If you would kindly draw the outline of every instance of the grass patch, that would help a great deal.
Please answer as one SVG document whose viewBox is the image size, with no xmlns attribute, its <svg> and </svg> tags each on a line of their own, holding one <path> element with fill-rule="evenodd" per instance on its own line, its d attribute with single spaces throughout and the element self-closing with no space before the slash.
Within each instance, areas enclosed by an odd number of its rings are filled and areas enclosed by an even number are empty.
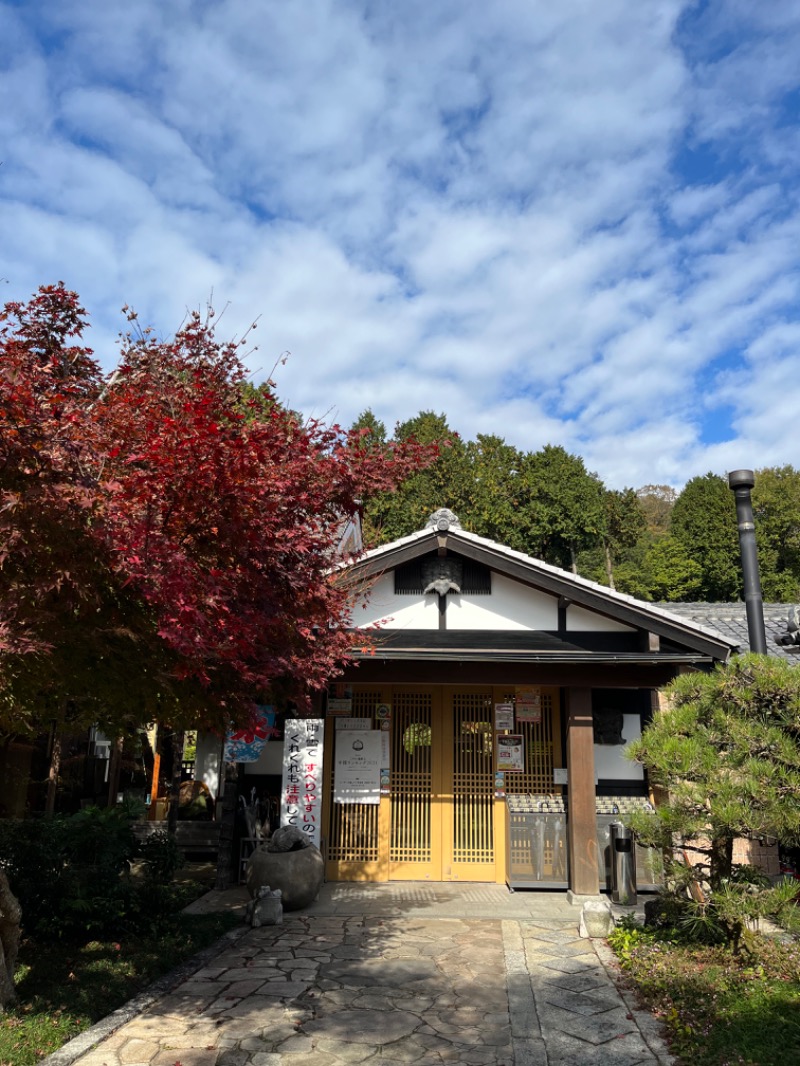
<svg viewBox="0 0 800 1066">
<path fill-rule="evenodd" d="M 688 1066 L 781 1066 L 800 1061 L 800 943 L 782 943 L 772 938 L 754 937 L 747 952 L 738 958 L 722 947 L 687 943 L 674 931 L 619 927 L 609 940 L 640 998 L 665 1024 L 673 1053 Z"/>
<path fill-rule="evenodd" d="M 60 941 L 28 938 L 22 942 L 16 976 L 19 1006 L 0 1016 L 0 1066 L 30 1066 L 120 1006 L 155 980 L 211 943 L 242 920 L 233 914 L 188 915 L 181 913 L 171 917 L 155 931 L 126 934 L 118 940 Z"/>
</svg>

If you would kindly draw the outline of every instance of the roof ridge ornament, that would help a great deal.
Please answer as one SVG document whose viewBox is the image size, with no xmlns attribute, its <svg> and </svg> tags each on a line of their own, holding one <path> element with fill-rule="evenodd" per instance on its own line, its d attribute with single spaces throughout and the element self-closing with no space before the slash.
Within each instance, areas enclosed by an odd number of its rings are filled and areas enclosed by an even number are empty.
<svg viewBox="0 0 800 1066">
<path fill-rule="evenodd" d="M 461 529 L 462 527 L 459 519 L 455 513 L 446 508 L 441 508 L 433 513 L 426 524 L 425 529 L 435 529 L 440 532 L 446 532 L 450 529 Z"/>
</svg>

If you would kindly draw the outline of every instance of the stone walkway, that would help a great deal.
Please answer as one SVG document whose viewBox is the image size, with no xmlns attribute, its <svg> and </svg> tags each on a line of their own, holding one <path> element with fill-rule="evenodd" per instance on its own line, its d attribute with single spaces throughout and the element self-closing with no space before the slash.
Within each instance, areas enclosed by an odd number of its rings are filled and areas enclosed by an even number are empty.
<svg viewBox="0 0 800 1066">
<path fill-rule="evenodd" d="M 306 911 L 285 915 L 284 925 L 235 933 L 212 958 L 138 1014 L 84 1053 L 70 1054 L 70 1044 L 46 1062 L 87 1066 L 347 1066 L 364 1063 L 427 1066 L 461 1063 L 474 1066 L 632 1066 L 671 1063 L 651 1016 L 627 1003 L 615 985 L 613 965 L 604 944 L 577 937 L 578 909 L 568 907 L 560 894 L 510 893 L 502 886 L 425 885 L 387 886 L 325 885 L 319 901 Z M 240 905 L 236 891 L 218 900 L 210 896 L 203 906 Z"/>
</svg>

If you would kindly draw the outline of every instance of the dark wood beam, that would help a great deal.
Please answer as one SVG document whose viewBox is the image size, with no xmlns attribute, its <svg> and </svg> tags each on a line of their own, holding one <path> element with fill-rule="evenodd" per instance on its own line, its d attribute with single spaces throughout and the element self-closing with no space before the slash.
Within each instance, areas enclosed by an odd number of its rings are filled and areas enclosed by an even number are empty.
<svg viewBox="0 0 800 1066">
<path fill-rule="evenodd" d="M 468 661 L 455 662 L 400 660 L 382 660 L 376 656 L 346 666 L 341 680 L 354 683 L 385 684 L 533 685 L 556 686 L 578 685 L 593 688 L 656 688 L 664 686 L 678 673 L 679 667 L 673 664 L 605 664 L 601 666 L 592 664 L 548 664 L 474 662 Z"/>
</svg>

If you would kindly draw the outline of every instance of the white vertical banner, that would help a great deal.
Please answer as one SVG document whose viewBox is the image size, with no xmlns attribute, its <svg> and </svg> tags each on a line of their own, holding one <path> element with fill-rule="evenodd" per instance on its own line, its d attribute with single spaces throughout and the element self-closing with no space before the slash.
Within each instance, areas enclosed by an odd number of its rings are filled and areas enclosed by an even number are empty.
<svg viewBox="0 0 800 1066">
<path fill-rule="evenodd" d="M 284 735 L 283 770 L 280 822 L 282 826 L 296 826 L 315 846 L 320 847 L 322 797 L 324 725 L 324 719 L 293 719 L 285 722 Z"/>
</svg>

